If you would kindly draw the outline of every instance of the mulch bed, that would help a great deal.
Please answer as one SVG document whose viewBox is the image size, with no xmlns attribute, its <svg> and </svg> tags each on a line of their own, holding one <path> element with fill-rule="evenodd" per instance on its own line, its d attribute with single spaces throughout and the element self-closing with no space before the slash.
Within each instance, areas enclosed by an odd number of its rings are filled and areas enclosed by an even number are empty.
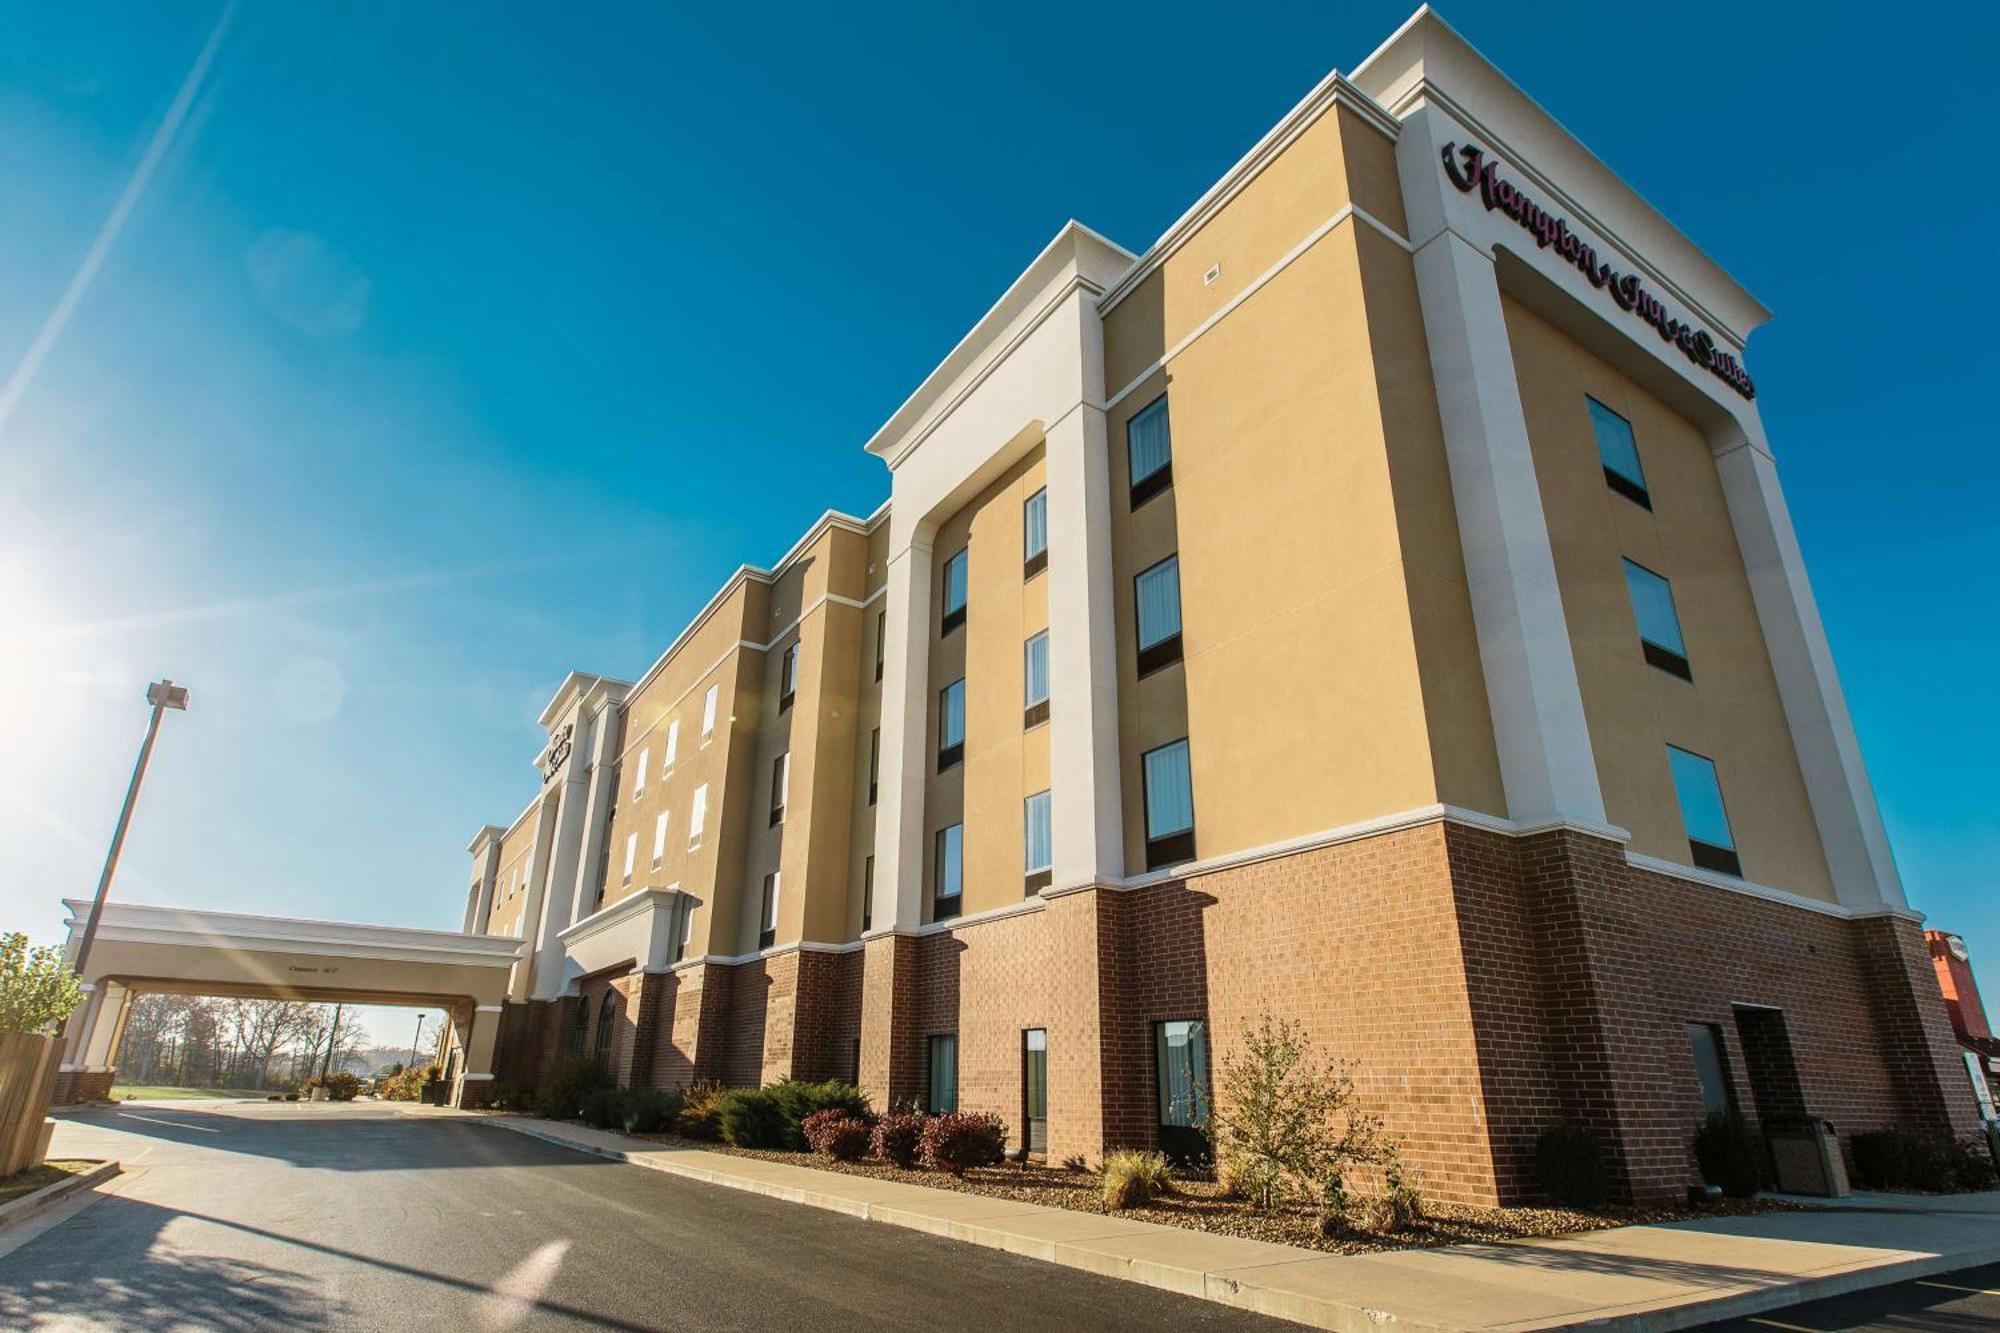
<svg viewBox="0 0 2000 1333">
<path fill-rule="evenodd" d="M 1558 1207 L 1491 1208 L 1425 1201 L 1423 1221 L 1400 1233 L 1381 1234 L 1350 1228 L 1331 1236 L 1322 1235 L 1316 1212 L 1293 1204 L 1262 1214 L 1240 1200 L 1223 1197 L 1214 1182 L 1189 1178 L 1178 1183 L 1176 1194 L 1120 1213 L 1128 1218 L 1342 1254 L 1359 1254 L 1438 1246 L 1550 1237 L 1628 1225 L 1680 1221 L 1695 1217 L 1800 1209 L 1807 1206 L 1772 1200 L 1728 1200 L 1704 1210 L 1616 1208 L 1590 1212 Z M 649 1141 L 878 1179 L 1102 1214 L 1110 1212 L 1102 1202 L 1099 1176 L 1047 1166 L 1010 1164 L 969 1170 L 963 1178 L 921 1169 L 904 1169 L 871 1160 L 840 1162 L 823 1155 L 743 1149 L 670 1135 L 640 1135 Z"/>
<path fill-rule="evenodd" d="M 79 1175 L 99 1165 L 95 1160 L 49 1160 L 40 1165 L 0 1180 L 0 1203 L 7 1203 L 74 1175 Z"/>
</svg>

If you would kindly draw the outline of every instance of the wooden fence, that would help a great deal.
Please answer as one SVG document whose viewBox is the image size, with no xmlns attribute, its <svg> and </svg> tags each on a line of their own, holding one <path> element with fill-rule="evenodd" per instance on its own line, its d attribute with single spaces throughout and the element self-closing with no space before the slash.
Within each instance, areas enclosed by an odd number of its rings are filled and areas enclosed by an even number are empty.
<svg viewBox="0 0 2000 1333">
<path fill-rule="evenodd" d="M 0 1032 L 0 1179 L 39 1164 L 46 1147 L 45 1125 L 59 1064 L 60 1038 L 13 1031 Z"/>
</svg>

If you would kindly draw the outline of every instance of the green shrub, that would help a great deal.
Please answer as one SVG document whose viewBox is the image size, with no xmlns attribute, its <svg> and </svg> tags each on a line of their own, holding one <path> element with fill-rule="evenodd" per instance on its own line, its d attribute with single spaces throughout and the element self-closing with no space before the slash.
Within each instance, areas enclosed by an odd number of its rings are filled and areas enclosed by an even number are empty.
<svg viewBox="0 0 2000 1333">
<path fill-rule="evenodd" d="M 632 1134 L 655 1134 L 664 1132 L 673 1126 L 683 1106 L 683 1099 L 679 1094 L 648 1087 L 631 1089 L 626 1096 L 623 1111 L 622 1130 Z"/>
<path fill-rule="evenodd" d="M 844 1161 L 856 1160 L 866 1154 L 870 1146 L 871 1128 L 867 1122 L 838 1107 L 830 1107 L 813 1113 L 806 1118 L 802 1128 L 807 1144 L 812 1151 Z"/>
<path fill-rule="evenodd" d="M 377 1094 L 385 1100 L 414 1102 L 420 1099 L 424 1085 L 427 1080 L 428 1071 L 421 1067 L 412 1067 L 380 1082 Z"/>
<path fill-rule="evenodd" d="M 536 1086 L 533 1111 L 542 1118 L 554 1120 L 576 1119 L 581 1113 L 584 1100 L 590 1093 L 609 1086 L 611 1080 L 595 1062 L 587 1058 L 571 1056 L 557 1059 Z"/>
<path fill-rule="evenodd" d="M 1166 1156 L 1158 1151 L 1117 1150 L 1106 1155 L 1102 1175 L 1102 1197 L 1107 1210 L 1116 1211 L 1140 1205 L 1174 1192 L 1174 1170 Z"/>
<path fill-rule="evenodd" d="M 626 1109 L 626 1093 L 621 1089 L 606 1087 L 592 1090 L 583 1096 L 580 1106 L 580 1117 L 589 1127 L 615 1131 L 623 1128 Z"/>
<path fill-rule="evenodd" d="M 895 1112 L 881 1117 L 874 1128 L 871 1143 L 873 1154 L 883 1162 L 905 1168 L 913 1166 L 917 1159 L 924 1133 L 926 1116 L 909 1112 Z"/>
<path fill-rule="evenodd" d="M 838 1110 L 857 1120 L 868 1121 L 871 1117 L 871 1108 L 867 1097 L 857 1086 L 838 1081 L 812 1082 L 781 1080 L 762 1089 L 773 1098 L 786 1124 L 786 1146 L 803 1152 L 808 1146 L 803 1130 L 804 1123 L 809 1116 L 824 1110 Z"/>
<path fill-rule="evenodd" d="M 960 1177 L 969 1167 L 997 1165 L 1005 1158 L 1005 1127 L 997 1115 L 963 1112 L 948 1112 L 930 1117 L 924 1125 L 919 1143 L 919 1156 L 925 1166 Z"/>
<path fill-rule="evenodd" d="M 1611 1195 L 1609 1175 L 1598 1143 L 1587 1130 L 1575 1125 L 1559 1125 L 1543 1129 L 1536 1139 L 1533 1164 L 1534 1178 L 1540 1190 L 1550 1202 L 1563 1206 L 1590 1209 L 1601 1208 L 1609 1202 Z"/>
<path fill-rule="evenodd" d="M 1850 1140 L 1855 1183 L 1869 1189 L 1945 1193 L 1993 1188 L 1994 1164 L 1982 1138 L 1976 1137 L 1958 1142 L 1945 1133 L 1897 1127 L 1854 1134 Z"/>
<path fill-rule="evenodd" d="M 716 1141 L 721 1137 L 719 1115 L 722 1104 L 730 1091 L 715 1083 L 703 1082 L 692 1085 L 683 1095 L 681 1107 L 674 1120 L 674 1130 L 685 1137 L 707 1141 Z"/>
<path fill-rule="evenodd" d="M 503 1080 L 496 1080 L 490 1087 L 486 1103 L 488 1109 L 509 1111 L 526 1109 L 530 1099 L 511 1083 Z"/>
<path fill-rule="evenodd" d="M 1704 1179 L 1731 1198 L 1748 1198 L 1756 1195 L 1761 1179 L 1761 1156 L 1757 1142 L 1740 1116 L 1731 1112 L 1710 1113 L 1695 1133 L 1694 1151 Z"/>
<path fill-rule="evenodd" d="M 315 1074 L 306 1081 L 305 1088 L 323 1087 L 327 1089 L 329 1099 L 335 1101 L 351 1101 L 358 1095 L 361 1085 L 359 1076 L 346 1071 L 334 1071 L 324 1076 Z"/>
<path fill-rule="evenodd" d="M 752 1149 L 785 1149 L 791 1146 L 790 1130 L 779 1101 L 768 1088 L 746 1089 L 733 1090 L 722 1098 L 717 1113 L 717 1120 L 722 1139 L 733 1147 Z"/>
<path fill-rule="evenodd" d="M 1383 1193 L 1366 1199 L 1361 1206 L 1362 1227 L 1372 1232 L 1384 1235 L 1401 1233 L 1420 1223 L 1424 1215 L 1421 1193 L 1404 1178 L 1399 1162 L 1393 1155 L 1385 1171 L 1385 1189 Z"/>
</svg>

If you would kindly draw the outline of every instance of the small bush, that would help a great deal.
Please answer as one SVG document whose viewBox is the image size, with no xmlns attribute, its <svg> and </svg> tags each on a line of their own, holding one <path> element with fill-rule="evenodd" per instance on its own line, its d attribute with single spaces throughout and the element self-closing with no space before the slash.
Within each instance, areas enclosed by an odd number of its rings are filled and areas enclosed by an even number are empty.
<svg viewBox="0 0 2000 1333">
<path fill-rule="evenodd" d="M 346 1071 L 335 1071 L 323 1076 L 315 1074 L 306 1081 L 306 1088 L 326 1087 L 330 1101 L 351 1101 L 358 1095 L 361 1085 L 359 1076 Z"/>
<path fill-rule="evenodd" d="M 381 1081 L 378 1085 L 377 1095 L 386 1100 L 415 1102 L 420 1099 L 426 1078 L 426 1071 L 420 1068 L 408 1068 Z"/>
<path fill-rule="evenodd" d="M 587 1093 L 583 1098 L 580 1107 L 580 1118 L 591 1127 L 603 1130 L 619 1130 L 623 1126 L 626 1104 L 626 1095 L 622 1090 L 614 1088 L 600 1088 Z"/>
<path fill-rule="evenodd" d="M 802 1151 L 808 1147 L 803 1131 L 804 1122 L 812 1115 L 825 1110 L 838 1110 L 855 1119 L 867 1121 L 872 1110 L 864 1092 L 856 1086 L 839 1081 L 811 1082 L 782 1080 L 766 1086 L 764 1091 L 773 1098 L 785 1122 L 787 1142 L 783 1146 Z"/>
<path fill-rule="evenodd" d="M 1115 1211 L 1138 1206 L 1174 1192 L 1174 1171 L 1167 1158 L 1158 1151 L 1120 1150 L 1106 1155 L 1102 1177 L 1103 1202 L 1108 1210 Z"/>
<path fill-rule="evenodd" d="M 1403 1177 L 1399 1164 L 1392 1162 L 1385 1172 L 1385 1192 L 1364 1201 L 1361 1207 L 1361 1220 L 1364 1228 L 1381 1235 L 1399 1234 L 1417 1225 L 1424 1219 L 1423 1205 L 1420 1192 Z"/>
<path fill-rule="evenodd" d="M 591 1093 L 610 1085 L 610 1079 L 594 1061 L 581 1057 L 565 1057 L 556 1061 L 537 1085 L 533 1107 L 534 1113 L 542 1118 L 554 1120 L 576 1119 L 581 1114 L 584 1100 Z"/>
<path fill-rule="evenodd" d="M 1609 1175 L 1598 1143 L 1587 1130 L 1575 1125 L 1557 1125 L 1542 1130 L 1535 1143 L 1533 1169 L 1536 1182 L 1543 1194 L 1556 1205 L 1589 1209 L 1601 1208 L 1609 1202 L 1611 1193 Z"/>
<path fill-rule="evenodd" d="M 491 1085 L 485 1105 L 488 1109 L 510 1111 L 525 1110 L 531 1105 L 531 1098 L 510 1082 L 503 1080 L 497 1080 Z"/>
<path fill-rule="evenodd" d="M 1945 1193 L 1993 1188 L 1995 1174 L 1992 1159 L 1983 1139 L 1976 1136 L 1959 1142 L 1944 1133 L 1898 1127 L 1859 1133 L 1850 1139 L 1855 1183 L 1867 1189 Z"/>
<path fill-rule="evenodd" d="M 809 1115 L 804 1125 L 804 1133 L 808 1144 L 813 1151 L 843 1161 L 857 1160 L 866 1154 L 870 1146 L 871 1130 L 866 1122 L 838 1108 L 828 1108 Z"/>
<path fill-rule="evenodd" d="M 1704 1179 L 1731 1198 L 1751 1198 L 1757 1193 L 1761 1175 L 1761 1159 L 1757 1142 L 1740 1116 L 1730 1112 L 1711 1113 L 1695 1133 L 1694 1151 Z"/>
<path fill-rule="evenodd" d="M 949 1112 L 930 1117 L 924 1125 L 919 1145 L 919 1157 L 927 1167 L 960 1177 L 969 1167 L 998 1165 L 1005 1157 L 1005 1127 L 997 1115 Z"/>
<path fill-rule="evenodd" d="M 711 1082 L 693 1084 L 683 1095 L 681 1107 L 674 1120 L 674 1129 L 683 1136 L 699 1140 L 714 1141 L 721 1137 L 719 1116 L 724 1099 L 729 1095 L 729 1090 Z"/>
<path fill-rule="evenodd" d="M 923 1141 L 926 1119 L 923 1115 L 906 1112 L 897 1112 L 882 1116 L 874 1128 L 871 1143 L 872 1153 L 882 1161 L 899 1167 L 908 1168 L 916 1163 Z"/>
<path fill-rule="evenodd" d="M 784 1149 L 790 1146 L 790 1130 L 779 1101 L 770 1090 L 745 1088 L 732 1091 L 722 1096 L 717 1112 L 717 1121 L 722 1139 L 733 1147 L 751 1149 Z"/>
<path fill-rule="evenodd" d="M 655 1134 L 664 1132 L 672 1126 L 682 1106 L 682 1098 L 677 1094 L 650 1087 L 630 1089 L 625 1096 L 621 1128 L 629 1134 Z"/>
</svg>

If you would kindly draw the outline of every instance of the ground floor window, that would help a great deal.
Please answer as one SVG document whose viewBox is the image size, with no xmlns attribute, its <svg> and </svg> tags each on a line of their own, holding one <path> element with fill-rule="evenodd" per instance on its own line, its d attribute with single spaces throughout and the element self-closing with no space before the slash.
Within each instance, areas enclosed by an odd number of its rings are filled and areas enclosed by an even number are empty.
<svg viewBox="0 0 2000 1333">
<path fill-rule="evenodd" d="M 614 992 L 607 991 L 602 998 L 599 1009 L 593 1058 L 600 1068 L 610 1071 L 612 1063 L 618 998 Z"/>
<path fill-rule="evenodd" d="M 1688 1023 L 1687 1028 L 1691 1043 L 1700 1092 L 1705 1112 L 1711 1114 L 1734 1112 L 1735 1106 L 1724 1053 L 1721 1029 L 1717 1025 L 1705 1023 Z"/>
<path fill-rule="evenodd" d="M 927 1109 L 933 1113 L 951 1112 L 957 1110 L 957 1050 L 955 1034 L 935 1034 L 928 1038 L 928 1072 Z"/>
<path fill-rule="evenodd" d="M 1204 1021 L 1200 1020 L 1169 1020 L 1155 1024 L 1156 1074 L 1161 1149 L 1171 1157 L 1186 1161 L 1203 1156 L 1207 1150 L 1206 1127 L 1209 1116 L 1209 1062 Z"/>
<path fill-rule="evenodd" d="M 591 1001 L 587 994 L 579 997 L 566 1042 L 568 1053 L 573 1056 L 580 1057 L 585 1054 L 590 1028 Z"/>
<path fill-rule="evenodd" d="M 1024 1115 L 1024 1147 L 1031 1153 L 1045 1154 L 1047 1150 L 1048 1112 L 1047 1063 L 1047 1034 L 1045 1029 L 1029 1029 L 1023 1033 Z"/>
</svg>

